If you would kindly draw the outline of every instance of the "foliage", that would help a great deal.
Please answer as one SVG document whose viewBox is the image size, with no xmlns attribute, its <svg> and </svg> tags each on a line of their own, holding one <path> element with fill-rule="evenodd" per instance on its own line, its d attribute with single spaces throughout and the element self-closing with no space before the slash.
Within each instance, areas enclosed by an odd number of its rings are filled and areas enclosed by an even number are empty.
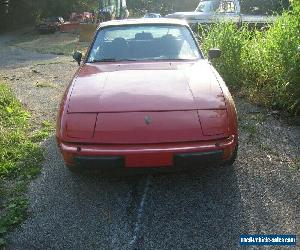
<svg viewBox="0 0 300 250">
<path fill-rule="evenodd" d="M 34 24 L 36 20 L 38 20 L 46 16 L 61 16 L 68 18 L 71 12 L 86 11 L 97 11 L 98 4 L 98 0 L 59 0 L 61 1 L 49 0 L 0 0 L 7 4 L 0 4 L 0 31 L 9 28 L 15 28 L 20 25 L 29 24 Z M 131 13 L 131 16 L 140 16 L 147 11 L 152 12 L 158 12 L 163 15 L 178 11 L 194 11 L 200 0 L 127 0 L 127 5 Z M 281 12 L 283 8 L 287 8 L 289 5 L 289 0 L 270 0 L 266 1 L 256 0 L 241 0 L 242 12 L 247 13 L 262 14 L 274 12 Z"/>
<path fill-rule="evenodd" d="M 227 83 L 232 83 L 231 87 L 237 88 L 241 86 L 242 82 L 241 81 L 243 75 L 243 71 L 241 70 L 243 62 L 241 56 L 242 52 L 245 47 L 246 42 L 250 40 L 251 34 L 247 27 L 243 27 L 239 30 L 235 24 L 231 23 L 219 23 L 208 28 L 207 30 L 205 27 L 199 26 L 200 31 L 201 35 L 202 45 L 203 49 L 207 52 L 211 48 L 218 48 L 222 50 L 222 56 L 221 60 L 216 60 L 215 62 L 218 69 L 224 78 Z"/>
<path fill-rule="evenodd" d="M 27 207 L 27 200 L 25 199 L 23 194 L 29 181 L 39 172 L 39 165 L 43 158 L 43 157 L 40 147 L 29 139 L 29 125 L 28 120 L 30 116 L 29 113 L 24 110 L 18 100 L 13 95 L 8 87 L 4 84 L 0 82 L 0 169 L 0 185 L 1 203 L 0 209 L 1 213 L 0 220 L 0 245 L 4 243 L 3 237 L 7 231 L 11 229 L 15 225 L 21 222 L 26 215 Z"/>
<path fill-rule="evenodd" d="M 50 134 L 54 131 L 54 127 L 53 126 L 50 122 L 46 121 L 42 122 L 42 128 L 38 131 L 35 132 L 31 137 L 31 141 L 35 142 L 39 142 L 43 141 L 48 138 L 49 138 Z"/>
<path fill-rule="evenodd" d="M 194 11 L 201 0 L 184 0 L 186 1 L 178 0 L 127 0 L 128 5 L 129 9 L 133 10 L 134 12 L 138 12 L 143 13 L 146 11 L 154 12 L 158 12 L 162 14 L 167 14 L 171 12 L 184 11 Z M 241 4 L 242 12 L 246 13 L 263 14 L 275 12 L 282 12 L 283 8 L 287 9 L 289 6 L 289 0 L 270 0 L 266 1 L 258 0 L 241 0 Z"/>
<path fill-rule="evenodd" d="M 278 17 L 274 25 L 264 32 L 258 31 L 250 31 L 245 27 L 239 28 L 231 23 L 222 23 L 214 25 L 208 32 L 204 32 L 203 38 L 203 47 L 206 52 L 212 47 L 219 47 L 224 53 L 221 59 L 214 60 L 214 63 L 223 76 L 228 85 L 233 88 L 238 89 L 250 99 L 258 103 L 271 107 L 299 114 L 300 112 L 300 6 L 300 2 L 295 2 L 293 6 L 293 11 L 289 13 L 285 12 L 283 15 Z"/>
<path fill-rule="evenodd" d="M 133 12 L 141 15 L 145 13 L 146 12 L 153 12 L 160 13 L 164 15 L 177 11 L 194 11 L 196 8 L 199 2 L 199 0 L 185 0 L 183 5 L 182 0 L 127 0 L 127 4 L 129 9 Z"/>
<path fill-rule="evenodd" d="M 285 9 L 288 9 L 290 4 L 288 0 L 271 0 L 267 1 L 257 0 L 241 0 L 241 9 L 242 13 L 251 14 L 271 14 L 275 12 L 280 13 Z"/>
<path fill-rule="evenodd" d="M 71 12 L 78 11 L 96 11 L 98 1 L 94 0 L 63 0 L 59 1 L 49 0 L 9 0 L 8 4 L 6 8 L 3 7 L 6 5 L 0 6 L 0 13 L 0 31 L 9 28 L 15 28 L 20 25 L 33 24 L 38 20 L 46 16 L 62 16 L 66 18 L 70 16 Z"/>
</svg>

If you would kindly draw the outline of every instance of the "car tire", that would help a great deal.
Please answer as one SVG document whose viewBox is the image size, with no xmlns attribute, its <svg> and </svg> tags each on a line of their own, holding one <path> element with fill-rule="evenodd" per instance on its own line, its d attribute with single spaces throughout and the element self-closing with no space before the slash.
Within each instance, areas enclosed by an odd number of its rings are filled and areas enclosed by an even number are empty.
<svg viewBox="0 0 300 250">
<path fill-rule="evenodd" d="M 225 166 L 232 166 L 236 160 L 238 153 L 238 143 L 230 159 L 226 161 L 224 161 L 222 165 Z"/>
</svg>

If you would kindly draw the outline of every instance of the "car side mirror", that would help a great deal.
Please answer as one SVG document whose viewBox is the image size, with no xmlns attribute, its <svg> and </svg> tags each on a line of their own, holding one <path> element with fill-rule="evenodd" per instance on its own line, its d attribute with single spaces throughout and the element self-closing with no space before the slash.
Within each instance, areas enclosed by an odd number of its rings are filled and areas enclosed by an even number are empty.
<svg viewBox="0 0 300 250">
<path fill-rule="evenodd" d="M 79 66 L 82 60 L 82 53 L 78 51 L 76 51 L 75 53 L 74 51 L 73 58 L 78 64 Z"/>
<path fill-rule="evenodd" d="M 213 49 L 210 49 L 208 53 L 209 59 L 219 58 L 220 57 L 222 53 L 220 49 L 215 48 L 211 48 Z"/>
</svg>

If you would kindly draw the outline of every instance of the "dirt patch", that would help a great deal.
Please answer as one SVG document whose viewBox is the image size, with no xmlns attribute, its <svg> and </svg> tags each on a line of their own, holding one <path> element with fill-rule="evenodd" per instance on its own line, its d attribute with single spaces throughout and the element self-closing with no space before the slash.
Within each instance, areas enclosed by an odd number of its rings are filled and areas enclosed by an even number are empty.
<svg viewBox="0 0 300 250">
<path fill-rule="evenodd" d="M 15 69 L 10 69 L 0 70 L 0 79 L 7 81 L 21 102 L 34 116 L 33 122 L 37 125 L 46 120 L 54 123 L 56 117 L 57 109 L 60 99 L 63 94 L 67 84 L 72 78 L 78 66 L 76 64 L 71 58 L 65 56 L 42 61 Z"/>
<path fill-rule="evenodd" d="M 67 55 L 71 55 L 75 50 L 85 51 L 88 45 L 88 44 L 83 42 L 79 42 L 79 38 L 78 34 L 66 33 L 60 33 L 58 32 L 54 34 L 40 34 L 34 33 L 30 35 L 24 37 L 17 41 L 15 41 L 13 45 L 19 48 L 40 53 L 46 54 Z"/>
<path fill-rule="evenodd" d="M 74 50 L 78 39 L 78 35 L 72 34 L 64 34 L 60 33 L 52 34 L 40 35 L 31 30 L 27 30 L 5 35 L 0 37 L 1 50 L 0 67 L 0 79 L 8 83 L 24 106 L 33 114 L 33 121 L 34 127 L 46 120 L 54 124 L 58 105 L 65 89 L 78 67 L 71 56 L 60 56 L 52 54 L 55 52 L 63 54 Z"/>
</svg>

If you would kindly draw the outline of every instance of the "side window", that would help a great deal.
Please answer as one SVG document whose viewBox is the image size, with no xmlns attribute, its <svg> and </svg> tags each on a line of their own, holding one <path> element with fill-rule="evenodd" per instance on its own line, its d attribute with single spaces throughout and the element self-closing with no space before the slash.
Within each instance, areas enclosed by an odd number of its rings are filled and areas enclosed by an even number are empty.
<svg viewBox="0 0 300 250">
<path fill-rule="evenodd" d="M 235 13 L 235 6 L 234 1 L 221 1 L 218 10 L 219 13 Z"/>
</svg>

